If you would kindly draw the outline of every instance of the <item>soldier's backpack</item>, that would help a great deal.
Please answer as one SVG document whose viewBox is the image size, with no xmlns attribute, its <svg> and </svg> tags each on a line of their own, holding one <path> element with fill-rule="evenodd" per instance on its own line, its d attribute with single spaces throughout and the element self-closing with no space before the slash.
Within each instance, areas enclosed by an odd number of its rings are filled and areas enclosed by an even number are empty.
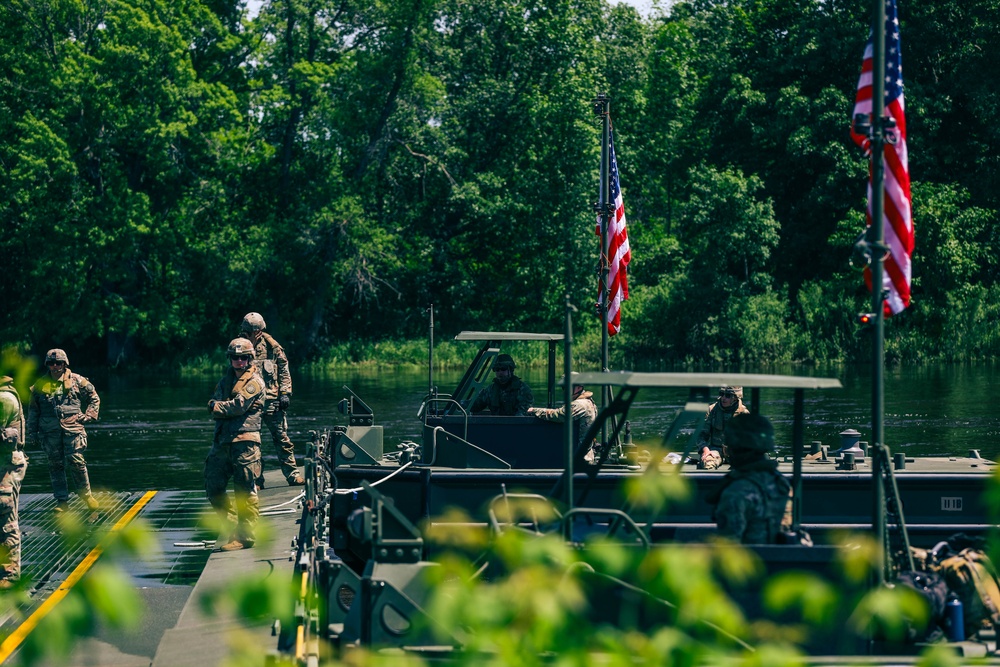
<svg viewBox="0 0 1000 667">
<path fill-rule="evenodd" d="M 994 566 L 984 551 L 973 548 L 966 548 L 956 552 L 952 551 L 947 542 L 941 542 L 930 553 L 932 559 L 935 563 L 934 568 L 945 581 L 948 587 L 962 601 L 966 636 L 970 637 L 987 625 L 1000 629 L 1000 579 Z"/>
<path fill-rule="evenodd" d="M 908 587 L 915 591 L 923 598 L 927 605 L 928 617 L 926 625 L 919 627 L 910 623 L 906 630 L 905 640 L 910 643 L 937 641 L 943 634 L 942 629 L 949 590 L 943 578 L 938 574 L 931 571 L 909 570 L 898 573 L 896 584 Z"/>
</svg>

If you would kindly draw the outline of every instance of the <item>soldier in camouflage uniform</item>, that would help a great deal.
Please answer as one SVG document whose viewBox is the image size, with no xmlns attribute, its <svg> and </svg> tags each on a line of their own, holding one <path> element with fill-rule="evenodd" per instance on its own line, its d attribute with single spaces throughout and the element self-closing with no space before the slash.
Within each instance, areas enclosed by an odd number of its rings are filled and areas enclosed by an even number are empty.
<svg viewBox="0 0 1000 667">
<path fill-rule="evenodd" d="M 208 403 L 208 408 L 215 421 L 215 432 L 212 446 L 205 462 L 204 475 L 206 495 L 225 525 L 233 525 L 234 510 L 227 489 L 231 477 L 234 484 L 236 531 L 219 550 L 230 551 L 253 547 L 255 540 L 255 528 L 259 518 L 259 503 L 256 481 L 261 472 L 260 431 L 265 392 L 265 382 L 253 362 L 254 350 L 252 342 L 243 338 L 236 338 L 229 345 L 226 353 L 230 363 L 226 373 L 216 386 L 212 399 Z"/>
<path fill-rule="evenodd" d="M 722 486 L 708 497 L 708 501 L 715 506 L 713 516 L 717 524 L 720 535 L 748 544 L 767 544 L 782 543 L 784 535 L 790 531 L 792 523 L 791 485 L 777 470 L 777 461 L 771 460 L 767 455 L 775 449 L 773 427 L 768 419 L 759 415 L 742 414 L 729 421 L 726 432 L 727 442 L 732 469 L 724 478 Z"/>
<path fill-rule="evenodd" d="M 718 402 L 712 404 L 707 412 L 703 428 L 699 435 L 698 443 L 701 460 L 701 467 L 708 469 L 715 469 L 721 466 L 727 457 L 725 430 L 730 419 L 736 415 L 750 413 L 742 402 L 743 392 L 742 387 L 734 386 L 727 386 L 720 390 Z"/>
<path fill-rule="evenodd" d="M 0 378 L 0 441 L 3 445 L 0 454 L 3 458 L 3 475 L 0 481 L 0 589 L 10 588 L 20 575 L 20 534 L 18 518 L 19 495 L 28 460 L 23 451 L 25 436 L 25 419 L 19 395 L 14 387 L 12 378 L 4 376 Z"/>
<path fill-rule="evenodd" d="M 488 408 L 491 415 L 518 416 L 528 415 L 528 409 L 533 405 L 533 395 L 527 384 L 512 373 L 516 366 L 511 356 L 507 354 L 499 354 L 493 365 L 495 376 L 494 381 L 489 385 L 481 390 L 471 406 L 470 411 L 474 413 Z"/>
<path fill-rule="evenodd" d="M 87 434 L 83 425 L 95 421 L 99 418 L 100 399 L 92 383 L 86 378 L 71 371 L 68 366 L 68 357 L 61 348 L 47 351 L 45 362 L 49 372 L 38 380 L 32 388 L 27 421 L 27 437 L 29 442 L 39 442 L 47 457 L 53 493 L 57 503 L 56 512 L 64 512 L 68 507 L 69 490 L 67 482 L 67 467 L 74 484 L 76 493 L 86 504 L 91 512 L 89 520 L 97 520 L 98 503 L 92 494 L 86 462 L 83 454 L 87 447 Z"/>
<path fill-rule="evenodd" d="M 289 406 L 292 390 L 287 358 L 281 346 L 272 336 L 265 332 L 266 325 L 260 313 L 251 312 L 244 317 L 241 327 L 242 335 L 248 338 L 255 344 L 255 364 L 263 377 L 266 385 L 266 395 L 262 420 L 270 432 L 283 475 L 290 486 L 304 485 L 305 481 L 302 475 L 297 471 L 293 445 L 287 433 L 287 425 L 286 412 Z M 263 477 L 258 482 L 263 489 Z"/>
<path fill-rule="evenodd" d="M 593 398 L 592 392 L 587 391 L 582 384 L 574 384 L 572 390 L 572 401 L 570 405 L 570 411 L 573 420 L 577 438 L 576 445 L 576 451 L 580 451 L 585 435 L 596 419 L 598 410 Z M 531 407 L 526 411 L 544 420 L 564 421 L 566 412 L 565 405 L 558 408 L 543 408 Z M 593 439 L 588 445 L 585 459 L 589 462 L 593 462 Z"/>
</svg>

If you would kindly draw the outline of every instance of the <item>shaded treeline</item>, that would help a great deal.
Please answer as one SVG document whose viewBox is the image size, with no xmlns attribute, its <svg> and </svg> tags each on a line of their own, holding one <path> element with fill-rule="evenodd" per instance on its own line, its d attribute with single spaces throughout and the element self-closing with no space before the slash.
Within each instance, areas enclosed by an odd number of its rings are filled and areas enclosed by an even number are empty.
<svg viewBox="0 0 1000 667">
<path fill-rule="evenodd" d="M 9 0 L 0 5 L 0 218 L 5 278 L 0 340 L 38 352 L 54 345 L 112 366 L 152 360 L 179 361 L 214 352 L 232 336 L 244 312 L 257 309 L 295 358 L 319 358 L 337 345 L 419 337 L 426 332 L 425 306 L 434 302 L 442 337 L 464 329 L 561 330 L 565 292 L 579 308 L 576 331 L 595 337 L 596 242 L 592 205 L 597 192 L 599 122 L 590 107 L 596 92 L 609 93 L 634 258 L 616 355 L 699 362 L 866 359 L 866 344 L 853 319 L 870 302 L 848 256 L 863 222 L 867 164 L 847 136 L 871 3 L 858 0 L 679 1 L 651 20 L 600 0 L 271 0 L 253 19 L 233 0 Z M 888 355 L 901 359 L 973 359 L 1000 355 L 998 270 L 1000 155 L 993 116 L 1000 93 L 1000 0 L 899 0 L 916 236 L 913 307 L 887 324 Z"/>
</svg>

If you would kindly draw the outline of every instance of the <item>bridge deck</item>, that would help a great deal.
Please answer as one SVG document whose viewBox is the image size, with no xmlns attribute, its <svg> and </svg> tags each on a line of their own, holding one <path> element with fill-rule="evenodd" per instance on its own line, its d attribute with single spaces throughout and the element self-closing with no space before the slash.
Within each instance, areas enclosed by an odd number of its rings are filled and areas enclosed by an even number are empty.
<svg viewBox="0 0 1000 667">
<path fill-rule="evenodd" d="M 297 531 L 298 508 L 295 499 L 302 487 L 288 487 L 277 469 L 266 471 L 266 487 L 261 491 L 262 525 L 272 538 L 251 549 L 228 553 L 213 552 L 217 535 L 209 532 L 203 519 L 212 513 L 203 491 L 167 491 L 151 493 L 95 493 L 101 507 L 99 519 L 82 534 L 70 536 L 71 530 L 60 531 L 52 495 L 30 494 L 21 497 L 20 520 L 22 531 L 22 590 L 7 597 L 15 603 L 4 607 L 0 622 L 0 663 L 16 652 L 30 633 L 44 631 L 36 629 L 94 564 L 110 558 L 100 550 L 101 539 L 107 532 L 132 520 L 145 522 L 157 539 L 159 552 L 140 559 L 115 558 L 115 563 L 131 578 L 146 608 L 137 628 L 126 631 L 97 624 L 77 637 L 72 653 L 64 664 L 133 667 L 201 665 L 219 665 L 237 642 L 246 646 L 248 627 L 230 614 L 208 617 L 202 609 L 201 600 L 205 594 L 240 578 L 278 576 L 291 581 L 291 542 Z M 275 648 L 269 619 L 263 619 L 259 626 L 248 629 L 262 647 Z M 82 522 L 88 513 L 81 500 L 72 498 L 69 513 Z"/>
</svg>

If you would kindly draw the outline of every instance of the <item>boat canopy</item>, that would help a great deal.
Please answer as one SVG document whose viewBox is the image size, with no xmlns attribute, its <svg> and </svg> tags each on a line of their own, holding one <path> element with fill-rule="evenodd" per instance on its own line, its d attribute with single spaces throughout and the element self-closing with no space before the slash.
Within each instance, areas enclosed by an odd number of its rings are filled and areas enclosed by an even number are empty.
<svg viewBox="0 0 1000 667">
<path fill-rule="evenodd" d="M 691 388 L 706 387 L 739 386 L 755 388 L 811 389 L 832 389 L 843 388 L 840 380 L 833 378 L 760 374 L 724 373 L 680 373 L 658 372 L 582 372 L 571 375 L 573 382 L 578 384 L 637 388 L 646 387 L 686 387 Z"/>
<path fill-rule="evenodd" d="M 564 340 L 564 334 L 535 333 L 515 332 L 494 332 L 472 331 L 463 331 L 455 336 L 455 340 L 464 341 L 543 341 L 556 342 Z"/>
</svg>

